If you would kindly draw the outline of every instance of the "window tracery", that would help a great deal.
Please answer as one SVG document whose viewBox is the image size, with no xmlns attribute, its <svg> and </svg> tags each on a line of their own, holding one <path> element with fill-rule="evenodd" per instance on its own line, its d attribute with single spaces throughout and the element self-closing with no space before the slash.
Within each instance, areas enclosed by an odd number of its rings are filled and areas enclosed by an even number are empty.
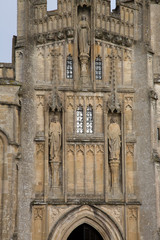
<svg viewBox="0 0 160 240">
<path fill-rule="evenodd" d="M 87 106 L 86 115 L 86 133 L 90 134 L 93 133 L 93 110 L 92 106 Z"/>
<path fill-rule="evenodd" d="M 78 106 L 76 112 L 77 126 L 77 133 L 83 133 L 84 132 L 83 127 L 83 107 L 82 106 Z"/>
<path fill-rule="evenodd" d="M 66 63 L 66 78 L 69 79 L 73 79 L 73 59 L 71 55 L 68 55 Z"/>
<path fill-rule="evenodd" d="M 100 56 L 98 56 L 95 61 L 95 74 L 96 80 L 102 80 L 102 61 Z"/>
</svg>

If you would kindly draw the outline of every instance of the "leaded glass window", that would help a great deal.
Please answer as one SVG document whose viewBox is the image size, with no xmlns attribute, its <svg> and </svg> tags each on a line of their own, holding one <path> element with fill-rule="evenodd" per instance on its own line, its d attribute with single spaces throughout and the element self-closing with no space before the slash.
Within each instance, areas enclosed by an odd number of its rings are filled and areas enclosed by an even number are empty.
<svg viewBox="0 0 160 240">
<path fill-rule="evenodd" d="M 98 56 L 95 61 L 95 72 L 96 80 L 102 80 L 102 61 L 100 56 Z"/>
<path fill-rule="evenodd" d="M 83 110 L 82 106 L 79 106 L 77 109 L 76 114 L 77 114 L 76 118 L 77 116 L 77 133 L 83 133 Z"/>
<path fill-rule="evenodd" d="M 93 111 L 92 106 L 88 106 L 86 112 L 86 133 L 89 133 L 87 134 L 91 133 L 90 134 L 93 133 Z"/>
<path fill-rule="evenodd" d="M 66 67 L 66 75 L 67 79 L 72 79 L 73 77 L 73 60 L 71 55 L 70 54 L 67 58 Z"/>
</svg>

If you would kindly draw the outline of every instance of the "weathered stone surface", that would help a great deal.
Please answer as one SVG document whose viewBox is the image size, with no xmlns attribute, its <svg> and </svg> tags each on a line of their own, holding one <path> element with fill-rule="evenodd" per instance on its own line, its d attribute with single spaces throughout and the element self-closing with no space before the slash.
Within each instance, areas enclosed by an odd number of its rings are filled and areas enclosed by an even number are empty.
<svg viewBox="0 0 160 240">
<path fill-rule="evenodd" d="M 135 240 L 144 239 L 159 240 L 160 218 L 160 80 L 160 8 L 159 1 L 147 1 L 143 0 L 129 1 L 117 1 L 117 9 L 110 13 L 110 0 L 58 0 L 58 10 L 47 12 L 47 5 L 46 0 L 28 1 L 18 0 L 18 34 L 14 51 L 15 60 L 12 64 L 0 63 L 0 240 L 67 240 L 72 231 L 84 222 L 97 230 L 104 240 L 117 239 Z"/>
</svg>

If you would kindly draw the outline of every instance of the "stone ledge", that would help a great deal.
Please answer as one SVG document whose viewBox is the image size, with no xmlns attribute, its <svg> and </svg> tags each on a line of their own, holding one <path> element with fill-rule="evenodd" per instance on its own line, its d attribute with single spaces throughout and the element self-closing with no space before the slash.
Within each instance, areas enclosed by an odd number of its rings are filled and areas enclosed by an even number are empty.
<svg viewBox="0 0 160 240">
<path fill-rule="evenodd" d="M 15 106 L 20 108 L 22 106 L 20 104 L 12 102 L 7 102 L 3 101 L 5 102 L 1 101 L 0 100 L 0 105 L 6 105 L 11 106 Z"/>
<path fill-rule="evenodd" d="M 49 199 L 46 201 L 41 200 L 39 199 L 35 199 L 31 202 L 31 206 L 38 205 L 56 205 L 54 206 L 62 205 L 66 205 L 64 206 L 71 205 L 94 205 L 117 206 L 140 206 L 143 204 L 139 201 L 130 202 L 120 201 L 109 201 L 105 202 L 104 199 L 90 199 L 90 200 L 86 198 L 87 199 L 82 199 L 78 200 L 74 199 L 68 199 L 66 203 L 64 200 L 65 199 Z"/>
<path fill-rule="evenodd" d="M 119 87 L 117 88 L 117 92 L 122 93 L 135 93 L 135 89 L 132 87 L 127 87 L 123 86 L 125 87 Z"/>
<path fill-rule="evenodd" d="M 104 137 L 102 136 L 103 137 L 99 137 L 89 136 L 91 137 L 85 136 L 74 136 L 76 137 L 73 136 L 71 137 L 67 137 L 67 142 L 71 142 L 75 143 L 76 142 L 81 142 L 85 143 L 89 142 L 87 143 L 94 142 L 104 142 Z"/>
</svg>

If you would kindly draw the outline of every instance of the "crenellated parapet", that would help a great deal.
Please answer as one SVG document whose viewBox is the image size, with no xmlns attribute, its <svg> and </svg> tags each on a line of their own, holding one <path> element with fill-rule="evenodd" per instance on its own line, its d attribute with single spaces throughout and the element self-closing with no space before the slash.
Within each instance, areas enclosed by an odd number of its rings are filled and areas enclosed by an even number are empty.
<svg viewBox="0 0 160 240">
<path fill-rule="evenodd" d="M 35 38 L 38 44 L 40 44 L 52 41 L 57 41 L 75 36 L 75 32 L 78 24 L 76 17 L 76 12 L 83 8 L 90 9 L 91 17 L 91 28 L 94 33 L 95 38 L 101 39 L 121 45 L 126 45 L 124 46 L 130 47 L 135 39 L 135 15 L 137 10 L 136 5 L 132 1 L 132 4 L 119 3 L 116 9 L 112 13 L 110 9 L 110 4 L 111 4 L 109 0 L 97 0 L 92 2 L 91 0 L 78 1 L 68 0 L 58 0 L 58 9 L 53 11 L 47 11 L 47 5 L 45 1 L 37 1 L 34 6 L 35 10 L 34 12 L 35 34 Z"/>
</svg>

